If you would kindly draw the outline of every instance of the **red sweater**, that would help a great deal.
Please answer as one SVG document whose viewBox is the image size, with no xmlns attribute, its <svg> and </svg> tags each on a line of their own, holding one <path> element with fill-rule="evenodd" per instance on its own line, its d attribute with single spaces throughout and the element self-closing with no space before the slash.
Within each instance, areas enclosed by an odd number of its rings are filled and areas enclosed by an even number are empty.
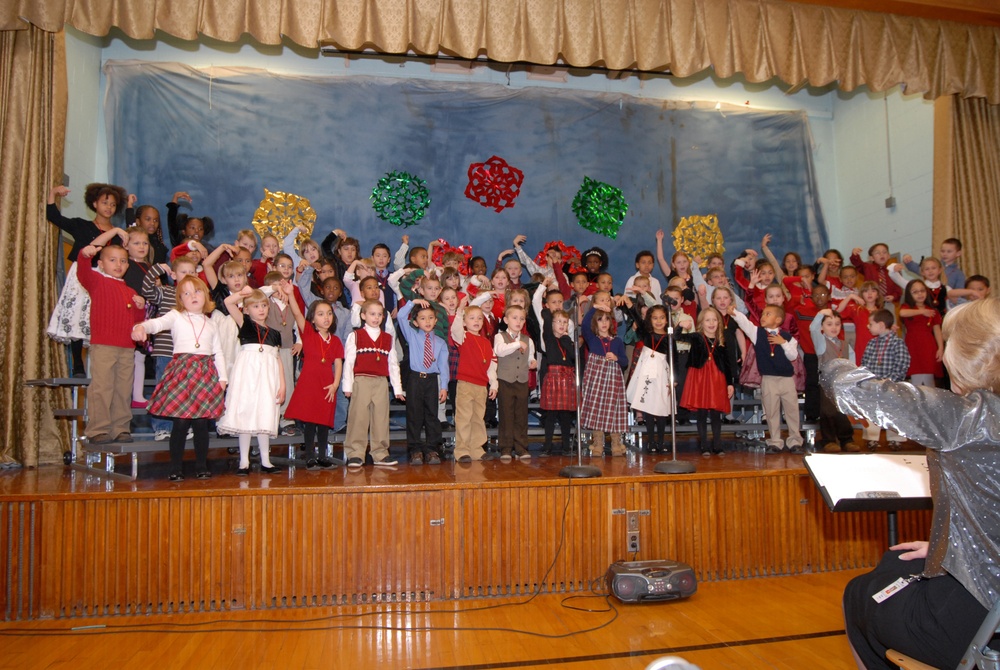
<svg viewBox="0 0 1000 670">
<path fill-rule="evenodd" d="M 863 262 L 860 256 L 853 254 L 850 258 L 850 263 L 860 270 L 866 280 L 875 282 L 878 286 L 884 283 L 885 289 L 885 296 L 891 296 L 894 301 L 898 303 L 902 295 L 902 290 L 888 275 L 888 269 L 884 266 L 880 266 L 873 262 Z M 882 281 L 880 284 L 880 277 Z"/>
<path fill-rule="evenodd" d="M 470 332 L 466 332 L 464 341 L 459 347 L 459 358 L 457 380 L 466 382 L 485 387 L 489 387 L 489 367 L 496 359 L 491 343 L 487 338 Z"/>
<path fill-rule="evenodd" d="M 115 279 L 100 273 L 91 267 L 90 259 L 83 257 L 82 252 L 77 261 L 77 273 L 79 281 L 89 294 L 91 299 L 90 315 L 91 335 L 91 344 L 105 345 L 131 349 L 135 346 L 131 338 L 131 332 L 135 324 L 142 322 L 145 317 L 145 311 L 136 307 L 132 299 L 138 294 L 120 279 Z"/>
</svg>

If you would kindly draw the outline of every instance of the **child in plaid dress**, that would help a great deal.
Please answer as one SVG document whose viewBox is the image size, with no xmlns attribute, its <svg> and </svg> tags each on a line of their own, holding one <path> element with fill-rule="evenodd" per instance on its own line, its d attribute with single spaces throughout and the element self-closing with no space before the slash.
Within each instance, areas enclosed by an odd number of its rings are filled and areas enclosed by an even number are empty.
<svg viewBox="0 0 1000 670">
<path fill-rule="evenodd" d="M 207 286 L 196 276 L 184 276 L 174 289 L 179 304 L 163 316 L 142 322 L 133 328 L 132 339 L 144 343 L 148 335 L 170 330 L 173 344 L 173 356 L 149 401 L 148 413 L 173 418 L 170 439 L 171 471 L 169 479 L 174 482 L 183 479 L 182 470 L 183 453 L 188 429 L 193 430 L 197 478 L 202 479 L 210 477 L 207 461 L 209 434 L 209 421 L 222 416 L 224 395 L 227 382 L 225 359 L 215 325 L 208 316 L 214 309 Z"/>
<path fill-rule="evenodd" d="M 591 431 L 591 456 L 603 456 L 605 433 L 610 433 L 612 456 L 623 456 L 626 452 L 620 436 L 627 428 L 627 410 L 623 372 L 629 366 L 624 344 L 616 335 L 615 321 L 612 312 L 592 307 L 583 319 L 581 330 L 588 349 L 587 361 L 582 387 L 581 428 Z"/>
</svg>

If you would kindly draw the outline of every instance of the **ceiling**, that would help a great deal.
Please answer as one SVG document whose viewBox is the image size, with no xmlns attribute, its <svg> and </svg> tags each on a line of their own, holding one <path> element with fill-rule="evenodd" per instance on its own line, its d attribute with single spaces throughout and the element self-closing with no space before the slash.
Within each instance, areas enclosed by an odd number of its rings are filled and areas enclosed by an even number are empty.
<svg viewBox="0 0 1000 670">
<path fill-rule="evenodd" d="M 1000 27 L 1000 0 L 794 0 L 800 4 L 809 4 L 903 15 Z"/>
</svg>

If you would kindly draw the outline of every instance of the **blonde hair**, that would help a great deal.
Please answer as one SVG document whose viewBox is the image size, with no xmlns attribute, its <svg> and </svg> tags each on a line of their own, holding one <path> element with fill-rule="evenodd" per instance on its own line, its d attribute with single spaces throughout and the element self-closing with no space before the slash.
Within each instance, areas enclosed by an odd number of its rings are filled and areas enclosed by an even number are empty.
<svg viewBox="0 0 1000 670">
<path fill-rule="evenodd" d="M 187 275 L 180 279 L 175 286 L 176 303 L 174 309 L 180 312 L 185 312 L 180 296 L 186 284 L 193 284 L 196 291 L 201 291 L 205 297 L 205 302 L 202 308 L 202 314 L 211 314 L 216 307 L 209 290 L 206 284 L 199 278 L 195 275 Z"/>
<path fill-rule="evenodd" d="M 715 335 L 713 339 L 717 342 L 723 342 L 724 326 L 724 321 L 720 312 L 712 305 L 701 310 L 698 314 L 696 326 L 696 330 L 704 335 L 705 335 L 703 327 L 705 317 L 710 313 L 714 313 L 717 318 L 717 327 Z"/>
<path fill-rule="evenodd" d="M 139 235 L 143 236 L 148 240 L 150 236 L 148 232 L 142 227 L 138 225 L 134 225 L 125 230 L 130 240 L 133 235 Z M 153 249 L 151 245 L 147 249 L 147 253 L 145 257 L 141 259 L 143 261 L 152 266 L 153 258 Z"/>
<path fill-rule="evenodd" d="M 243 238 L 250 238 L 254 240 L 255 246 L 257 243 L 257 235 L 253 229 L 242 229 L 237 232 L 236 240 Z"/>
<path fill-rule="evenodd" d="M 263 302 L 265 303 L 269 303 L 269 299 L 264 292 L 258 289 L 254 289 L 250 294 L 243 299 L 242 306 L 245 309 L 251 305 Z"/>
<path fill-rule="evenodd" d="M 1000 392 L 1000 299 L 987 297 L 980 300 L 968 302 L 948 311 L 943 322 L 942 331 L 946 344 L 943 357 L 943 361 L 951 377 L 953 388 L 956 393 L 965 394 L 974 390 L 983 389 L 996 393 Z"/>
<path fill-rule="evenodd" d="M 231 260 L 224 263 L 220 270 L 220 274 L 225 277 L 241 275 L 246 276 L 247 274 L 246 270 L 243 264 L 239 261 Z"/>
</svg>

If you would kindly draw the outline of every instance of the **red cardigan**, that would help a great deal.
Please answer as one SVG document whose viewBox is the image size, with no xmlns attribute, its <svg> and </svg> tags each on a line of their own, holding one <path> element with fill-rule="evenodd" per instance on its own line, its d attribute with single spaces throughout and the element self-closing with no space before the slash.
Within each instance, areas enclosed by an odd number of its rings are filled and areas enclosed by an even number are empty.
<svg viewBox="0 0 1000 670">
<path fill-rule="evenodd" d="M 134 325 L 143 321 L 145 317 L 145 311 L 136 307 L 132 299 L 137 295 L 123 280 L 109 277 L 93 269 L 89 258 L 85 258 L 81 253 L 77 260 L 77 275 L 80 282 L 90 295 L 91 301 L 90 314 L 91 336 L 91 344 L 113 346 L 130 349 L 135 347 L 130 335 Z"/>
</svg>

